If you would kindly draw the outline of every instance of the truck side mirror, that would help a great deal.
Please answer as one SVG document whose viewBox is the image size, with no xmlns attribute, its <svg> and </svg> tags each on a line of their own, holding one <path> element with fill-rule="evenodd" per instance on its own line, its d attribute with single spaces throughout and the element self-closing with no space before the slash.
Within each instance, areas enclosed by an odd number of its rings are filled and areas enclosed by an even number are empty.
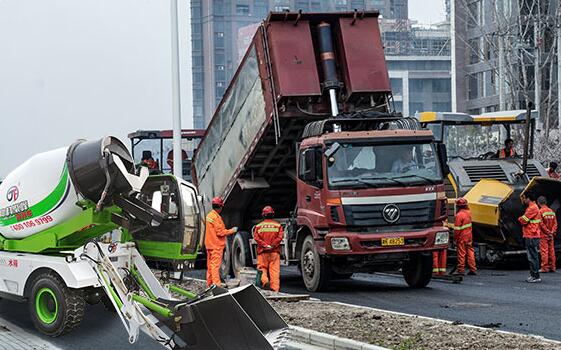
<svg viewBox="0 0 561 350">
<path fill-rule="evenodd" d="M 446 178 L 450 172 L 450 170 L 447 161 L 448 161 L 446 145 L 442 143 L 437 143 L 437 150 L 439 163 L 440 163 L 443 174 Z"/>
<path fill-rule="evenodd" d="M 313 182 L 317 179 L 316 168 L 316 153 L 314 149 L 307 149 L 304 153 L 304 178 L 303 180 L 307 182 Z"/>
</svg>

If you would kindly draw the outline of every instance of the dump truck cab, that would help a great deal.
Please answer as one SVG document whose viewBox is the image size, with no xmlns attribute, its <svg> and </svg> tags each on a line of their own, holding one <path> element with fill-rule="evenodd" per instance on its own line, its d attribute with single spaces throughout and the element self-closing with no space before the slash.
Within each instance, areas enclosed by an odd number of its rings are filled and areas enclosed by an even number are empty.
<svg viewBox="0 0 561 350">
<path fill-rule="evenodd" d="M 464 197 L 469 201 L 474 228 L 474 242 L 478 259 L 483 262 L 493 263 L 525 254 L 524 243 L 517 218 L 523 214 L 524 209 L 519 197 L 521 192 L 530 188 L 536 193 L 546 195 L 551 206 L 558 208 L 559 182 L 547 178 L 547 172 L 543 165 L 534 157 L 534 137 L 538 111 L 532 111 L 529 116 L 525 110 L 515 110 L 487 113 L 475 116 L 462 113 L 425 112 L 415 115 L 422 125 L 433 132 L 437 141 L 446 144 L 450 172 L 445 182 L 446 193 L 449 203 L 449 221 L 453 222 L 455 198 Z M 515 155 L 500 159 L 500 152 L 508 138 L 514 141 Z M 527 160 L 524 159 L 525 130 L 528 119 L 529 123 L 527 150 Z"/>
</svg>

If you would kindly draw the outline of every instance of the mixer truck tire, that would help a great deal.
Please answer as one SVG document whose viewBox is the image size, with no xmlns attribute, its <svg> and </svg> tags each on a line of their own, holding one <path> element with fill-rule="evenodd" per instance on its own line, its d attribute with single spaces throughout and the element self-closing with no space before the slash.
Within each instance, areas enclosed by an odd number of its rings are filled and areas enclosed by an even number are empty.
<svg viewBox="0 0 561 350">
<path fill-rule="evenodd" d="M 252 261 L 250 247 L 250 233 L 241 231 L 237 233 L 234 238 L 232 244 L 232 255 L 231 260 L 232 264 L 232 268 L 235 278 L 239 278 L 239 275 L 243 268 L 253 266 Z"/>
<path fill-rule="evenodd" d="M 37 276 L 33 282 L 29 300 L 30 315 L 34 325 L 41 333 L 52 337 L 56 337 L 68 333 L 79 325 L 83 319 L 85 307 L 85 301 L 83 295 L 83 291 L 74 289 L 68 288 L 60 277 L 54 273 L 50 272 L 46 272 Z"/>
<path fill-rule="evenodd" d="M 432 277 L 432 254 L 428 253 L 409 253 L 409 260 L 404 261 L 403 265 L 402 270 L 403 275 L 406 282 L 411 288 L 423 288 L 427 286 L 430 282 Z"/>
<path fill-rule="evenodd" d="M 324 257 L 320 256 L 315 246 L 313 237 L 309 234 L 305 239 L 302 245 L 300 261 L 302 277 L 304 283 L 307 290 L 311 292 L 318 292 L 326 290 L 330 282 L 332 271 L 330 261 Z"/>
</svg>

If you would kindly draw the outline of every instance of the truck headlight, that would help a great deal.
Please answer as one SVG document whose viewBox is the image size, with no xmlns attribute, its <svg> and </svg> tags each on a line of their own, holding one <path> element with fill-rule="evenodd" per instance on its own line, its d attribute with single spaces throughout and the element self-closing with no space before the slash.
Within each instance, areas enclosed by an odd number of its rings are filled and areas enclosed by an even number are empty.
<svg viewBox="0 0 561 350">
<path fill-rule="evenodd" d="M 437 232 L 435 238 L 435 245 L 441 245 L 448 244 L 449 242 L 449 233 L 446 231 L 442 231 L 444 232 Z"/>
<path fill-rule="evenodd" d="M 350 245 L 348 239 L 345 237 L 338 237 L 334 238 L 331 238 L 331 245 L 334 250 L 350 250 Z"/>
</svg>

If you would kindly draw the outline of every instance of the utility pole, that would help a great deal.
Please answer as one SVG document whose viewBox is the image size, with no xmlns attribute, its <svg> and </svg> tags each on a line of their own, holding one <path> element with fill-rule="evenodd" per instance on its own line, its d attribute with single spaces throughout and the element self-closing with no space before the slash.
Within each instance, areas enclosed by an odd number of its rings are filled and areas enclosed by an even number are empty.
<svg viewBox="0 0 561 350">
<path fill-rule="evenodd" d="M 171 11 L 170 12 L 171 46 L 172 50 L 171 54 L 172 94 L 172 108 L 173 130 L 173 173 L 176 177 L 181 178 L 183 174 L 182 167 L 181 130 L 181 100 L 179 62 L 179 39 L 178 34 L 179 30 L 178 25 L 178 0 L 170 0 Z"/>
<path fill-rule="evenodd" d="M 534 84 L 535 86 L 534 96 L 535 106 L 542 123 L 544 116 L 541 115 L 541 81 L 540 58 L 540 44 L 539 27 L 538 29 L 539 21 L 534 19 L 534 76 L 535 80 Z"/>
<path fill-rule="evenodd" d="M 559 27 L 557 31 L 557 78 L 558 100 L 558 127 L 561 131 L 561 63 L 560 65 L 561 59 L 561 25 L 558 25 Z"/>
</svg>

